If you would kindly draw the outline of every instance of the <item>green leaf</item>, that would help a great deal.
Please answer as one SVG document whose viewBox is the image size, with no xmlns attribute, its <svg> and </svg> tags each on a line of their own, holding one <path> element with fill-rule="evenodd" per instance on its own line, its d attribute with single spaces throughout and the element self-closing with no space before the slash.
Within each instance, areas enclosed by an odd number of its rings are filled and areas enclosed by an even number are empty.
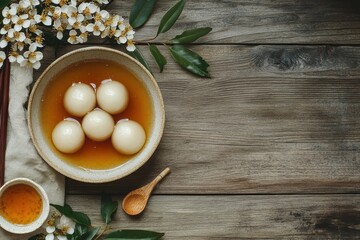
<svg viewBox="0 0 360 240">
<path fill-rule="evenodd" d="M 152 55 L 156 61 L 157 64 L 160 70 L 160 72 L 162 72 L 164 68 L 164 67 L 167 63 L 166 59 L 165 58 L 161 53 L 158 48 L 154 45 L 149 45 L 149 48 Z"/>
<path fill-rule="evenodd" d="M 155 232 L 151 231 L 139 230 L 120 230 L 111 233 L 106 236 L 105 237 L 106 240 L 129 240 L 133 239 L 144 240 L 157 240 L 162 238 L 163 235 L 164 237 L 164 233 Z"/>
<path fill-rule="evenodd" d="M 196 53 L 180 45 L 176 45 L 172 47 L 171 46 L 170 51 L 175 61 L 181 66 L 187 70 L 199 76 L 204 77 L 210 77 L 210 75 L 207 70 L 209 66 L 209 64 L 200 56 Z"/>
<path fill-rule="evenodd" d="M 136 1 L 131 10 L 131 12 L 129 18 L 130 25 L 134 28 L 138 28 L 145 24 L 148 19 L 150 16 L 153 10 L 156 0 L 136 0 Z"/>
<path fill-rule="evenodd" d="M 71 207 L 70 206 L 66 204 L 63 206 L 58 205 L 54 204 L 49 204 L 52 206 L 57 209 L 60 213 L 66 216 L 70 215 L 73 211 Z"/>
<path fill-rule="evenodd" d="M 88 227 L 80 224 L 76 224 L 75 227 L 74 235 L 75 233 L 75 235 L 80 236 L 84 234 L 88 231 Z"/>
<path fill-rule="evenodd" d="M 174 24 L 180 15 L 185 5 L 185 0 L 180 0 L 177 4 L 172 7 L 163 17 L 160 22 L 157 34 L 156 36 L 160 34 L 160 33 L 164 33 L 170 29 Z"/>
<path fill-rule="evenodd" d="M 0 3 L 0 10 L 1 10 L 5 7 L 10 4 L 11 0 L 1 0 Z"/>
<path fill-rule="evenodd" d="M 100 229 L 100 227 L 95 227 L 97 228 L 92 228 L 89 230 L 84 234 L 77 238 L 77 240 L 92 240 L 96 235 Z"/>
<path fill-rule="evenodd" d="M 77 223 L 87 226 L 89 226 L 91 225 L 91 221 L 89 217 L 85 214 L 81 212 L 77 212 L 72 210 L 70 206 L 66 204 L 63 206 L 52 204 L 50 205 L 57 209 L 60 213 L 71 219 Z"/>
<path fill-rule="evenodd" d="M 151 69 L 149 65 L 141 53 L 138 49 L 137 47 L 136 50 L 132 52 L 128 52 L 129 55 L 137 60 L 151 72 L 149 73 L 152 73 Z"/>
<path fill-rule="evenodd" d="M 102 195 L 101 202 L 101 214 L 103 221 L 107 224 L 109 224 L 111 222 L 111 218 L 112 216 L 116 211 L 118 207 L 118 202 L 116 201 L 112 201 L 111 197 L 106 195 Z"/>
<path fill-rule="evenodd" d="M 77 237 L 78 239 L 78 234 L 77 236 L 74 232 L 74 234 L 66 234 L 67 240 L 78 240 Z"/>
<path fill-rule="evenodd" d="M 199 28 L 185 31 L 180 35 L 178 35 L 174 38 L 170 40 L 170 43 L 182 43 L 182 44 L 186 43 L 190 43 L 195 41 L 199 38 L 209 33 L 212 29 L 213 28 L 207 27 L 203 28 Z"/>
</svg>

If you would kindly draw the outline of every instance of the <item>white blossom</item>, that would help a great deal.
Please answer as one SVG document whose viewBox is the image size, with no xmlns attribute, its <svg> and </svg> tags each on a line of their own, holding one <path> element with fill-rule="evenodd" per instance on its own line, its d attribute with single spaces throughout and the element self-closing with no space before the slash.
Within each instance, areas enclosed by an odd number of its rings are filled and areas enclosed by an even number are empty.
<svg viewBox="0 0 360 240">
<path fill-rule="evenodd" d="M 40 51 L 36 51 L 37 49 L 37 45 L 33 43 L 33 44 L 30 45 L 29 50 L 24 53 L 24 55 L 25 59 L 19 64 L 22 66 L 31 66 L 35 69 L 39 69 L 41 65 L 40 62 L 41 59 L 42 61 L 43 55 Z"/>
<path fill-rule="evenodd" d="M 84 15 L 86 19 L 92 19 L 92 15 L 97 12 L 99 11 L 99 7 L 92 3 L 84 2 L 82 2 L 78 7 L 79 14 L 80 13 Z"/>
<path fill-rule="evenodd" d="M 79 1 L 75 0 L 66 0 L 71 2 L 67 4 L 69 4 L 69 6 L 71 6 L 76 7 L 77 6 L 77 2 Z"/>
<path fill-rule="evenodd" d="M 73 26 L 77 23 L 81 23 L 85 18 L 83 14 L 79 14 L 78 11 L 78 9 L 74 6 L 68 6 L 70 7 L 66 8 L 66 13 L 68 17 L 68 23 L 72 26 Z"/>
<path fill-rule="evenodd" d="M 61 17 L 62 13 L 62 8 L 58 6 L 57 5 L 54 9 L 53 13 L 52 11 L 52 16 L 54 20 L 57 20 Z"/>
<path fill-rule="evenodd" d="M 74 221 L 73 220 L 69 218 L 64 215 L 62 215 L 60 219 L 59 225 L 58 223 L 56 227 L 56 228 L 60 230 L 64 235 L 69 234 L 73 234 L 75 229 L 75 225 L 76 225 Z M 60 239 L 58 235 L 57 237 Z"/>
<path fill-rule="evenodd" d="M 84 43 L 87 42 L 89 33 L 86 31 L 86 27 L 85 26 L 81 26 L 80 29 L 81 34 L 79 35 L 78 40 L 80 43 Z"/>
<path fill-rule="evenodd" d="M 38 23 L 42 23 L 47 26 L 50 26 L 52 23 L 52 19 L 48 16 L 43 13 L 40 15 L 35 15 L 34 18 L 37 24 Z"/>
<path fill-rule="evenodd" d="M 102 37 L 100 38 L 105 38 L 109 36 L 110 36 L 111 28 L 110 27 L 106 27 L 104 30 L 104 32 L 103 30 L 100 36 Z"/>
<path fill-rule="evenodd" d="M 128 40 L 127 47 L 126 46 L 127 51 L 132 52 L 136 50 L 136 48 L 134 44 L 131 40 Z"/>
<path fill-rule="evenodd" d="M 4 17 L 3 22 L 3 24 L 9 24 L 11 21 L 12 17 L 16 15 L 17 11 L 17 9 L 13 7 L 14 8 L 5 7 L 2 11 L 2 16 Z"/>
<path fill-rule="evenodd" d="M 117 24 L 118 29 L 122 31 L 126 30 L 126 25 L 124 23 L 124 19 L 121 17 L 120 17 Z"/>
<path fill-rule="evenodd" d="M 41 35 L 39 35 L 35 37 L 35 39 L 34 44 L 35 44 L 37 48 L 40 48 L 44 47 L 43 42 L 43 36 Z"/>
<path fill-rule="evenodd" d="M 46 228 L 47 236 L 46 234 L 45 240 L 54 240 L 55 238 L 54 233 L 56 229 L 57 228 L 53 225 L 48 225 Z"/>
<path fill-rule="evenodd" d="M 29 2 L 30 2 L 32 6 L 36 6 L 40 5 L 40 1 L 38 0 L 29 0 Z M 23 0 L 25 1 L 27 0 Z"/>
<path fill-rule="evenodd" d="M 14 29 L 17 31 L 21 31 L 23 27 L 24 28 L 29 28 L 30 24 L 30 20 L 28 19 L 29 15 L 27 14 L 23 14 L 19 16 L 16 16 L 18 15 L 13 16 L 11 20 L 14 24 Z"/>
<path fill-rule="evenodd" d="M 10 52 L 8 57 L 10 62 L 12 63 L 16 62 L 20 64 L 24 59 L 25 58 L 16 51 L 12 51 Z"/>
<path fill-rule="evenodd" d="M 45 240 L 54 240 L 55 238 L 54 234 L 52 233 L 48 233 L 45 238 Z"/>
<path fill-rule="evenodd" d="M 0 48 L 2 48 L 2 49 L 6 47 L 7 47 L 8 43 L 12 40 L 7 36 L 3 36 L 0 42 Z"/>
<path fill-rule="evenodd" d="M 128 31 L 127 32 L 127 39 L 129 39 L 129 40 L 134 38 L 135 31 L 131 29 Z"/>
<path fill-rule="evenodd" d="M 86 26 L 86 30 L 89 32 L 92 32 L 94 36 L 100 36 L 101 32 L 105 30 L 105 27 L 103 23 L 99 21 L 96 21 L 95 24 L 91 23 Z"/>
<path fill-rule="evenodd" d="M 67 41 L 71 44 L 76 44 L 80 43 L 79 38 L 77 35 L 77 31 L 75 30 L 71 30 L 69 33 L 69 37 Z"/>
<path fill-rule="evenodd" d="M 136 48 L 133 41 L 135 32 L 132 29 L 124 20 L 120 15 L 112 14 L 105 10 L 101 10 L 101 5 L 110 3 L 108 0 L 17 0 L 8 6 L 4 7 L 1 12 L 2 18 L 0 32 L 0 49 L 9 47 L 10 51 L 8 55 L 9 61 L 13 63 L 17 62 L 22 66 L 34 67 L 32 68 L 39 69 L 43 55 L 38 49 L 44 47 L 43 41 L 45 36 L 43 30 L 51 32 L 60 40 L 67 36 L 67 41 L 72 44 L 84 43 L 88 41 L 88 37 L 93 36 L 113 39 L 120 44 L 126 44 L 127 51 L 134 51 Z M 47 236 L 47 240 L 53 239 L 56 240 L 66 237 L 60 235 L 55 231 L 52 235 Z M 43 8 L 37 8 L 41 3 Z M 3 60 L 0 58 L 2 66 Z"/>
<path fill-rule="evenodd" d="M 8 24 L 6 25 L 5 25 L 1 28 L 0 33 L 2 35 L 4 35 L 8 33 L 8 32 L 11 28 L 12 27 Z"/>
<path fill-rule="evenodd" d="M 110 13 L 109 12 L 105 10 L 101 10 L 99 13 L 101 17 L 102 20 L 105 21 L 108 19 L 109 19 L 110 15 Z"/>
<path fill-rule="evenodd" d="M 117 26 L 120 21 L 122 22 L 123 20 L 123 18 L 118 15 L 115 15 L 110 18 L 109 19 L 108 24 L 112 27 L 117 27 Z"/>
<path fill-rule="evenodd" d="M 34 7 L 40 5 L 40 1 L 38 0 L 20 0 L 19 2 L 19 6 L 23 8 Z"/>
<path fill-rule="evenodd" d="M 122 35 L 117 39 L 117 43 L 120 44 L 125 44 L 127 41 L 126 35 Z"/>
<path fill-rule="evenodd" d="M 23 42 L 26 38 L 26 36 L 24 32 L 19 32 L 14 29 L 10 29 L 8 32 L 8 37 L 12 39 L 14 42 L 14 40 L 18 42 Z"/>
<path fill-rule="evenodd" d="M 17 62 L 17 56 L 9 55 L 8 59 L 9 57 L 9 62 L 13 63 L 16 62 Z"/>
<path fill-rule="evenodd" d="M 107 4 L 110 2 L 107 0 L 94 0 L 100 4 Z"/>
<path fill-rule="evenodd" d="M 54 27 L 57 31 L 57 35 L 56 35 L 59 40 L 61 40 L 63 37 L 63 32 L 64 30 L 63 25 L 60 19 L 56 19 L 58 20 L 55 20 L 54 25 Z"/>
<path fill-rule="evenodd" d="M 17 42 L 12 45 L 12 48 L 17 49 L 19 51 L 23 51 L 25 47 L 25 41 L 23 42 Z"/>
</svg>

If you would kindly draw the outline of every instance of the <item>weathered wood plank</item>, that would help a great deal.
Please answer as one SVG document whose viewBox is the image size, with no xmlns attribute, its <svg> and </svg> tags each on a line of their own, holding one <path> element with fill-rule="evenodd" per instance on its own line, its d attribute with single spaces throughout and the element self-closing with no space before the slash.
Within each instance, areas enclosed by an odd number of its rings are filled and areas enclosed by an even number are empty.
<svg viewBox="0 0 360 240">
<path fill-rule="evenodd" d="M 232 0 L 226 1 L 208 0 L 200 1 L 188 0 L 184 10 L 178 21 L 170 31 L 160 36 L 158 41 L 164 41 L 168 40 L 186 29 L 209 26 L 213 28 L 212 33 L 207 37 L 200 40 L 198 42 L 215 43 L 298 43 L 311 44 L 318 43 L 322 44 L 326 43 L 337 44 L 360 44 L 360 19 L 358 14 L 360 9 L 360 5 L 358 1 L 337 1 L 319 0 L 315 1 L 307 0 L 285 0 L 275 1 L 253 0 Z M 137 40 L 150 38 L 157 32 L 157 28 L 161 18 L 170 7 L 174 5 L 177 1 L 157 1 L 154 13 L 145 26 L 137 32 L 136 38 Z M 132 5 L 134 1 L 115 1 L 109 10 L 125 16 L 129 14 Z"/>
<path fill-rule="evenodd" d="M 208 59 L 211 65 L 212 79 L 200 79 L 184 72 L 170 60 L 163 74 L 155 74 L 164 97 L 167 117 L 164 136 L 158 150 L 149 162 L 136 173 L 123 180 L 98 186 L 68 181 L 67 188 L 68 193 L 97 193 L 103 191 L 118 193 L 123 193 L 148 181 L 168 165 L 172 168 L 172 174 L 156 189 L 157 193 L 199 194 L 214 193 L 325 193 L 350 193 L 359 192 L 360 184 L 359 168 L 360 160 L 360 87 L 359 76 L 360 49 L 355 47 L 253 46 L 197 46 L 192 48 Z M 63 53 L 73 49 L 66 47 L 59 51 Z"/>
<path fill-rule="evenodd" d="M 162 196 L 156 195 L 150 199 L 148 207 L 142 215 L 137 217 L 129 217 L 120 208 L 116 214 L 112 226 L 122 229 L 144 229 L 165 232 L 165 239 L 300 239 L 360 239 L 360 195 L 346 195 L 284 196 L 274 195 L 266 196 L 262 195 L 254 196 Z M 100 196 L 78 195 L 67 196 L 66 201 L 75 209 L 89 214 L 94 225 L 101 225 L 100 210 Z M 120 201 L 123 197 L 117 197 Z"/>
</svg>

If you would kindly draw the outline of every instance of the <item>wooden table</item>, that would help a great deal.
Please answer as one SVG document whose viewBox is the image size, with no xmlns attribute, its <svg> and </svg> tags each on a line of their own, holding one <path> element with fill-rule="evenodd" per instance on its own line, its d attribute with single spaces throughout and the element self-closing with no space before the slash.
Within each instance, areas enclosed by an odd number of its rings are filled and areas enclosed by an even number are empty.
<svg viewBox="0 0 360 240">
<path fill-rule="evenodd" d="M 318 0 L 281 0 L 277 1 L 255 0 L 199 1 L 189 0 L 179 20 L 172 30 L 158 38 L 156 42 L 166 41 L 186 29 L 209 26 L 214 29 L 209 35 L 189 47 L 204 57 L 210 64 L 211 79 L 201 79 L 185 72 L 166 55 L 169 62 L 163 73 L 157 73 L 154 60 L 149 61 L 162 92 L 166 108 L 166 127 L 160 146 L 150 161 L 137 172 L 122 180 L 105 184 L 85 184 L 68 179 L 66 184 L 67 202 L 74 208 L 90 215 L 95 225 L 101 222 L 99 211 L 101 192 L 111 193 L 118 200 L 123 199 L 123 194 L 146 183 L 168 165 L 173 171 L 156 189 L 145 212 L 139 217 L 128 217 L 121 209 L 116 213 L 114 226 L 121 229 L 128 228 L 146 229 L 165 232 L 165 239 L 262 239 L 266 238 L 289 239 L 360 239 L 360 48 L 360 1 Z M 176 1 L 158 1 L 154 14 L 145 27 L 137 32 L 137 39 L 150 37 L 156 31 L 160 18 Z M 113 10 L 120 14 L 127 15 L 134 1 L 114 1 Z M 55 57 L 53 49 L 47 48 L 45 68 Z M 60 55 L 82 46 L 63 46 L 58 50 Z M 151 59 L 147 47 L 139 45 L 145 56 Z M 166 53 L 165 47 L 160 45 L 160 49 Z"/>
</svg>

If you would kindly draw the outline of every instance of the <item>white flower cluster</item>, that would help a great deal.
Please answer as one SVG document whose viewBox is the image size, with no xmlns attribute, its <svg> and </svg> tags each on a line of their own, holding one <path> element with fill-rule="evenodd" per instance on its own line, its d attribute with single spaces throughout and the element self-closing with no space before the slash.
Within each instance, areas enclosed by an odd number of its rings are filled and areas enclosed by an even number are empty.
<svg viewBox="0 0 360 240">
<path fill-rule="evenodd" d="M 60 216 L 57 212 L 53 212 L 50 216 L 46 223 L 46 235 L 45 240 L 67 240 L 67 235 L 71 235 L 74 233 L 75 229 L 75 225 L 76 225 L 74 221 L 64 215 Z"/>
<path fill-rule="evenodd" d="M 111 14 L 107 11 L 100 8 L 101 6 L 109 3 L 108 0 L 94 0 L 90 1 L 78 0 L 21 0 L 4 8 L 1 13 L 3 18 L 0 31 L 0 49 L 10 48 L 8 57 L 10 62 L 16 62 L 23 66 L 30 66 L 36 69 L 40 68 L 40 62 L 44 55 L 38 50 L 44 47 L 44 38 L 50 34 L 55 36 L 60 40 L 66 40 L 71 44 L 79 44 L 87 42 L 88 38 L 91 34 L 103 38 L 110 38 L 114 40 L 119 44 L 127 44 L 126 50 L 131 51 L 136 50 L 133 40 L 135 32 L 129 24 L 125 23 L 123 18 L 118 15 Z M 5 52 L 0 50 L 0 69 L 6 57 Z"/>
</svg>

